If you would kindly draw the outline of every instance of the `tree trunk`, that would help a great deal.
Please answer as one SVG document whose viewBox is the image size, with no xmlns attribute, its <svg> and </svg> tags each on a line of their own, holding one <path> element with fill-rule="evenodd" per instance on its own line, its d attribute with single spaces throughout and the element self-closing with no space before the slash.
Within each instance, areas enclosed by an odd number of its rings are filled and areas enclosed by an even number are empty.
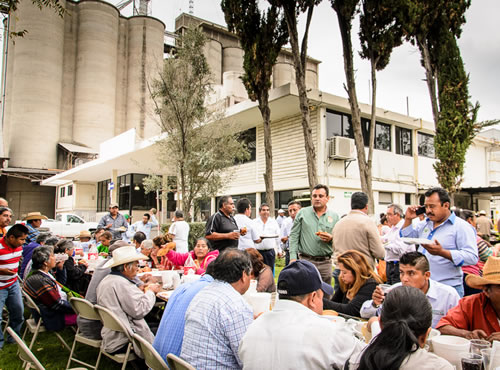
<svg viewBox="0 0 500 370">
<path fill-rule="evenodd" d="M 376 75 L 377 61 L 370 57 L 371 65 L 371 75 L 372 91 L 371 112 L 371 116 L 369 136 L 369 147 L 367 165 L 367 175 L 369 179 L 367 183 L 369 193 L 368 214 L 374 214 L 375 211 L 374 206 L 373 196 L 370 195 L 373 194 L 371 176 L 371 172 L 373 160 L 374 143 L 375 139 L 376 117 L 376 94 L 377 84 Z"/>
<path fill-rule="evenodd" d="M 272 152 L 271 130 L 270 113 L 268 95 L 268 91 L 266 90 L 261 92 L 258 99 L 260 111 L 263 119 L 264 137 L 265 159 L 265 169 L 264 178 L 266 190 L 266 202 L 269 206 L 271 217 L 274 217 L 274 198 L 273 175 Z"/>
<path fill-rule="evenodd" d="M 426 81 L 428 88 L 431 101 L 431 105 L 435 127 L 437 127 L 439 116 L 438 100 L 436 88 L 436 77 L 433 70 L 431 61 L 430 54 L 427 43 L 423 40 L 417 39 L 417 41 L 421 54 L 426 76 Z"/>
</svg>

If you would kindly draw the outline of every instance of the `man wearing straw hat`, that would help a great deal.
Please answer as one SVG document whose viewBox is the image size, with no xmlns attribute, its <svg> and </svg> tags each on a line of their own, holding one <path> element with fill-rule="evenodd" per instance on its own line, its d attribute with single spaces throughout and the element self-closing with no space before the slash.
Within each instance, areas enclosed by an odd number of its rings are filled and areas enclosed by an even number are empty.
<svg viewBox="0 0 500 370">
<path fill-rule="evenodd" d="M 26 238 L 25 245 L 28 245 L 30 243 L 35 241 L 39 233 L 38 228 L 40 228 L 42 221 L 47 219 L 47 217 L 43 215 L 39 212 L 31 212 L 27 214 L 27 216 L 22 220 L 27 222 L 26 223 L 26 227 L 28 228 L 29 232 L 28 236 Z"/>
<path fill-rule="evenodd" d="M 111 268 L 111 273 L 103 279 L 97 288 L 97 303 L 111 310 L 122 322 L 129 331 L 137 334 L 149 342 L 153 344 L 154 336 L 144 318 L 151 310 L 154 306 L 156 299 L 156 294 L 160 289 L 159 284 L 152 284 L 146 287 L 143 292 L 136 284 L 134 280 L 138 271 L 138 261 L 149 259 L 144 255 L 136 252 L 136 249 L 132 246 L 128 246 L 115 249 L 112 258 L 102 267 L 107 267 Z M 118 353 L 125 352 L 128 344 L 128 339 L 124 333 L 110 330 L 104 327 L 101 331 L 103 340 L 102 345 L 104 350 L 111 353 Z M 136 352 L 141 353 L 136 348 Z"/>
<path fill-rule="evenodd" d="M 464 337 L 468 339 L 485 339 L 489 341 L 500 340 L 500 326 L 499 322 L 500 314 L 500 257 L 489 257 L 483 269 L 483 276 L 469 275 L 466 278 L 466 282 L 471 288 L 482 289 L 484 292 L 464 297 L 460 300 L 457 306 L 449 310 L 447 314 L 439 322 L 436 328 L 443 334 Z"/>
</svg>

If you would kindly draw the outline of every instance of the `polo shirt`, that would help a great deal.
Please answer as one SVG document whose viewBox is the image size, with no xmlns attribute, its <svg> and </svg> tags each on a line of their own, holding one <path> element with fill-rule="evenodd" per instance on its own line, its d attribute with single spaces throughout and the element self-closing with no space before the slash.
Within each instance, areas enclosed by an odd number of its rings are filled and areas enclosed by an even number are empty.
<svg viewBox="0 0 500 370">
<path fill-rule="evenodd" d="M 223 212 L 219 210 L 218 212 L 213 215 L 207 220 L 206 225 L 205 235 L 210 235 L 215 232 L 218 233 L 229 233 L 239 229 L 238 225 L 233 216 L 231 214 L 228 218 Z M 230 247 L 237 248 L 239 243 L 238 239 L 223 239 L 219 240 L 209 240 L 214 249 L 221 251 L 225 249 Z"/>
<path fill-rule="evenodd" d="M 4 238 L 0 238 L 0 268 L 4 268 L 12 270 L 17 274 L 12 275 L 0 275 L 0 290 L 8 287 L 12 285 L 16 282 L 18 269 L 19 265 L 19 261 L 22 255 L 22 245 L 16 248 L 12 248 L 7 245 Z"/>
</svg>

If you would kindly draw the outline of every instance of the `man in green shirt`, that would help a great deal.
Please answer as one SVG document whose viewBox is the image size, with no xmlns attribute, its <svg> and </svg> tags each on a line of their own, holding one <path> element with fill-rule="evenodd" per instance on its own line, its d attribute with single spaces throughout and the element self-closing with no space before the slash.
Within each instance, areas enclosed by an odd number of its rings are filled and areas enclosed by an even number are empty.
<svg viewBox="0 0 500 370">
<path fill-rule="evenodd" d="M 318 268 L 322 278 L 326 283 L 331 284 L 332 274 L 332 264 L 331 257 L 333 252 L 332 243 L 333 238 L 332 234 L 333 228 L 339 219 L 337 214 L 327 208 L 327 204 L 330 199 L 329 194 L 329 189 L 326 185 L 318 184 L 313 188 L 312 195 L 312 206 L 303 208 L 299 212 L 296 217 L 290 235 L 290 263 L 299 258 L 310 261 Z"/>
</svg>

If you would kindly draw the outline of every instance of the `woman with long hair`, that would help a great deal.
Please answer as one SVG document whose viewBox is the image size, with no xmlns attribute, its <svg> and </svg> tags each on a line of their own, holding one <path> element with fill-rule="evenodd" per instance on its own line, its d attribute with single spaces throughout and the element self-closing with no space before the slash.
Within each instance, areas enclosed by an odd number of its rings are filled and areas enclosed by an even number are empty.
<svg viewBox="0 0 500 370">
<path fill-rule="evenodd" d="M 408 286 L 401 286 L 391 290 L 385 298 L 380 318 L 380 325 L 382 330 L 363 351 L 357 358 L 351 358 L 349 369 L 368 370 L 376 370 L 380 369 L 389 370 L 403 369 L 408 370 L 412 369 L 431 370 L 450 370 L 454 367 L 446 360 L 426 351 L 424 347 L 432 322 L 432 308 L 426 296 L 419 289 Z"/>
<path fill-rule="evenodd" d="M 360 317 L 360 310 L 363 303 L 367 300 L 371 299 L 373 292 L 378 284 L 383 282 L 375 272 L 364 255 L 356 250 L 349 250 L 339 255 L 337 265 L 340 270 L 339 281 L 340 288 L 336 289 L 332 300 L 324 299 L 324 309 L 329 309 L 352 316 Z"/>
<path fill-rule="evenodd" d="M 252 269 L 253 277 L 257 282 L 257 292 L 266 292 L 273 293 L 276 289 L 274 278 L 270 267 L 264 263 L 264 259 L 257 249 L 253 248 L 247 248 L 245 251 L 250 257 L 252 265 Z"/>
</svg>

